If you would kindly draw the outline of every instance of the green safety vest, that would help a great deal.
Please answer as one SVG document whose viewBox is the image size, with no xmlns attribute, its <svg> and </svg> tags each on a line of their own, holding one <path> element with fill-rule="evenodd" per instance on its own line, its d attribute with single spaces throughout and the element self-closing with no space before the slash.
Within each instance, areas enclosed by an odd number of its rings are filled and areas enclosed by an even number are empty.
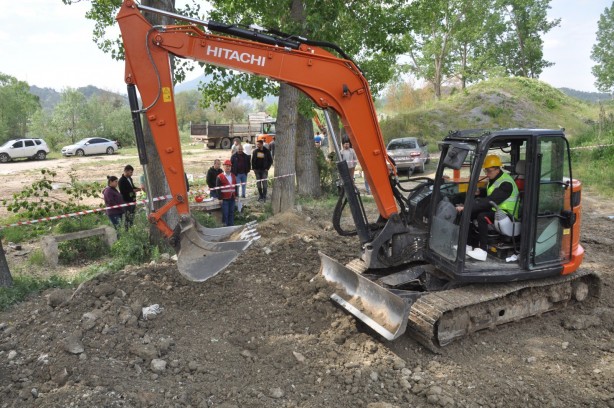
<svg viewBox="0 0 614 408">
<path fill-rule="evenodd" d="M 512 193 L 510 195 L 507 199 L 498 205 L 500 209 L 511 215 L 516 219 L 518 219 L 518 210 L 517 201 L 519 193 L 517 186 L 513 178 L 507 173 L 501 171 L 501 176 L 493 183 L 488 186 L 487 191 L 487 196 L 490 196 L 494 190 L 500 186 L 501 184 L 506 182 L 510 183 L 513 187 Z M 494 207 L 492 211 L 497 211 Z"/>
</svg>

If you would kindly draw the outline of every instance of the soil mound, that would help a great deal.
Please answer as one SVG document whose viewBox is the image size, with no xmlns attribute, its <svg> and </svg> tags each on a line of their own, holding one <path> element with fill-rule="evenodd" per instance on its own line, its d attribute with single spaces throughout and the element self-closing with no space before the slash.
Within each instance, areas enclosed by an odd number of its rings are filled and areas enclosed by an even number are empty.
<svg viewBox="0 0 614 408">
<path fill-rule="evenodd" d="M 614 223 L 598 213 L 584 216 L 587 253 L 585 267 L 601 272 L 604 280 L 603 294 L 595 308 L 584 305 L 480 333 L 446 347 L 441 355 L 434 355 L 406 336 L 390 344 L 374 335 L 328 301 L 329 289 L 319 278 L 319 250 L 345 262 L 358 255 L 357 239 L 338 236 L 329 222 L 315 212 L 305 211 L 281 214 L 258 225 L 262 238 L 224 272 L 206 282 L 196 284 L 183 279 L 173 263 L 154 264 L 97 277 L 73 290 L 50 290 L 0 314 L 0 407 L 358 407 L 381 408 L 417 406 L 465 407 L 572 406 L 614 407 L 614 314 L 612 290 L 612 238 Z"/>
</svg>

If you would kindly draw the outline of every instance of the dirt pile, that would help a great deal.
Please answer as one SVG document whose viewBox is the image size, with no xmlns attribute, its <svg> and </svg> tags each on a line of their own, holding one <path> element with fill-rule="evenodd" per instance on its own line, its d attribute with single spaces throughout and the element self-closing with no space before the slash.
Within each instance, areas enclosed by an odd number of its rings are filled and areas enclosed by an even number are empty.
<svg viewBox="0 0 614 408">
<path fill-rule="evenodd" d="M 345 262 L 357 255 L 357 240 L 337 236 L 327 217 L 305 209 L 272 218 L 258 227 L 263 238 L 220 275 L 200 285 L 183 280 L 173 263 L 159 263 L 102 276 L 80 286 L 77 290 L 52 290 L 0 314 L 0 407 L 307 407 L 356 407 L 385 408 L 415 406 L 508 407 L 581 406 L 614 407 L 614 298 L 612 294 L 612 235 L 614 223 L 601 214 L 589 213 L 584 220 L 587 255 L 585 266 L 603 273 L 603 296 L 594 307 L 584 305 L 477 334 L 448 346 L 441 355 L 434 355 L 406 336 L 390 344 L 372 335 L 328 300 L 330 289 L 318 278 L 319 250 Z"/>
</svg>

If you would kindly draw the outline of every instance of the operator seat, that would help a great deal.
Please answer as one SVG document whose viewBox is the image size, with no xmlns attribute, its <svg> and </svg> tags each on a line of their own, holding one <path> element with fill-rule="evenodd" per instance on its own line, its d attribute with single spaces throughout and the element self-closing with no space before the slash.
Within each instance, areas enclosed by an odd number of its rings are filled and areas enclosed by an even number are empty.
<svg viewBox="0 0 614 408">
<path fill-rule="evenodd" d="M 518 188 L 519 192 L 523 192 L 524 190 L 525 178 L 525 168 L 526 164 L 525 160 L 518 160 L 518 161 L 515 166 L 514 172 L 515 174 L 514 179 Z"/>
</svg>

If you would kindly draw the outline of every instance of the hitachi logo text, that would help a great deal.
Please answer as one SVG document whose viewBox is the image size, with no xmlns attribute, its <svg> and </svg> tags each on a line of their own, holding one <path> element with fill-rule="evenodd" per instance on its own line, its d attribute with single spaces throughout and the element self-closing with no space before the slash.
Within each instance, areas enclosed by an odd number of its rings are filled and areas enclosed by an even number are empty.
<svg viewBox="0 0 614 408">
<path fill-rule="evenodd" d="M 261 66 L 265 66 L 265 62 L 266 60 L 264 56 L 256 56 L 250 53 L 245 52 L 241 53 L 235 50 L 217 47 L 207 46 L 206 55 L 213 55 L 214 57 L 221 58 L 229 60 L 233 60 L 247 64 L 249 64 Z"/>
</svg>

